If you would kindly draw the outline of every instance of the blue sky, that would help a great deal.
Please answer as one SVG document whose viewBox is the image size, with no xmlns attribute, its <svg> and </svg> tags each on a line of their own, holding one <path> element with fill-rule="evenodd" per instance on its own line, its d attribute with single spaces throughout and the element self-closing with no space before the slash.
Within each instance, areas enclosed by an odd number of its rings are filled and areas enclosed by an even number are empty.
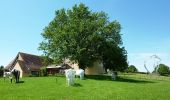
<svg viewBox="0 0 170 100">
<path fill-rule="evenodd" d="M 170 19 L 169 21 L 170 15 L 170 0 L 106 0 L 47 0 L 1 0 L 0 3 L 0 64 L 5 66 L 16 56 L 18 52 L 22 52 L 40 55 L 43 53 L 37 50 L 39 43 L 43 40 L 40 34 L 43 32 L 44 27 L 48 25 L 49 22 L 53 19 L 55 15 L 55 11 L 62 8 L 66 8 L 66 9 L 70 8 L 75 4 L 83 3 L 89 7 L 93 11 L 103 11 L 107 13 L 110 21 L 116 20 L 119 21 L 122 26 L 122 30 L 121 32 L 123 40 L 124 45 L 128 53 L 128 58 L 129 64 L 135 65 L 141 71 L 145 71 L 144 66 L 143 68 L 144 61 L 154 54 L 158 55 L 162 60 L 160 62 L 170 66 L 170 46 L 168 45 L 170 42 Z M 148 63 L 149 70 L 152 70 L 154 68 Z"/>
</svg>

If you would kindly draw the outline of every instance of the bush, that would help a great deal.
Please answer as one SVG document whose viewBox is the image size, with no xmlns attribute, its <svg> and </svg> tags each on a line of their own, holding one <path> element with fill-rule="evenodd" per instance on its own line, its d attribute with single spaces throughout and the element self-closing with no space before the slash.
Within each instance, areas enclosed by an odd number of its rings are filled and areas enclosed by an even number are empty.
<svg viewBox="0 0 170 100">
<path fill-rule="evenodd" d="M 126 72 L 130 72 L 133 73 L 138 72 L 137 68 L 133 65 L 131 65 L 127 68 Z"/>
<path fill-rule="evenodd" d="M 161 75 L 168 75 L 170 71 L 169 67 L 163 64 L 160 64 L 157 70 L 157 72 Z"/>
<path fill-rule="evenodd" d="M 46 67 L 42 67 L 40 70 L 40 76 L 47 76 L 47 71 Z"/>
<path fill-rule="evenodd" d="M 4 67 L 2 66 L 0 66 L 0 77 L 3 77 Z"/>
</svg>

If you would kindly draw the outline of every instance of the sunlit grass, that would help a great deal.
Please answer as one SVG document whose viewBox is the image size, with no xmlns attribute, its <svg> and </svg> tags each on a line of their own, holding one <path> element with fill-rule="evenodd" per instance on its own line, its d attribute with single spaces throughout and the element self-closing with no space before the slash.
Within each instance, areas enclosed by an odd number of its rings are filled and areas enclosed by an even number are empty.
<svg viewBox="0 0 170 100">
<path fill-rule="evenodd" d="M 68 87 L 65 81 L 65 77 L 25 77 L 21 79 L 21 83 L 16 84 L 15 82 L 11 84 L 9 80 L 6 80 L 5 83 L 1 77 L 0 84 L 0 100 L 169 100 L 170 96 L 170 82 L 169 77 L 164 77 L 164 78 L 157 76 L 155 76 L 159 78 L 152 77 L 139 74 L 133 74 L 129 75 L 125 74 L 121 74 L 119 78 L 115 81 L 111 81 L 109 76 L 87 76 L 86 80 L 81 80 L 77 78 L 76 78 L 75 82 L 76 82 L 75 86 Z"/>
</svg>

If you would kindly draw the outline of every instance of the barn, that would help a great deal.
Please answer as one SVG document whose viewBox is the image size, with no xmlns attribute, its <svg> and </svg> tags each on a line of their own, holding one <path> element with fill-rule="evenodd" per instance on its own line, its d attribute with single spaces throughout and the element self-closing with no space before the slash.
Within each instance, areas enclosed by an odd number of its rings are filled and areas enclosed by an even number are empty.
<svg viewBox="0 0 170 100">
<path fill-rule="evenodd" d="M 6 70 L 10 70 L 15 69 L 20 70 L 21 74 L 20 72 L 20 77 L 32 75 L 34 76 L 38 76 L 39 74 L 40 68 L 44 66 L 43 63 L 43 59 L 39 56 L 25 53 L 19 52 L 15 58 L 5 67 Z"/>
</svg>

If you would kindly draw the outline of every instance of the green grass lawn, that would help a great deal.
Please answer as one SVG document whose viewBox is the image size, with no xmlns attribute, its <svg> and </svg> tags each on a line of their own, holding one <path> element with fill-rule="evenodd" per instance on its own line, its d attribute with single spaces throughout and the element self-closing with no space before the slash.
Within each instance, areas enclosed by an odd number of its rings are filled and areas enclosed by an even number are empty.
<svg viewBox="0 0 170 100">
<path fill-rule="evenodd" d="M 21 79 L 21 83 L 10 83 L 9 79 L 4 82 L 3 78 L 0 79 L 0 100 L 170 100 L 170 78 L 157 76 L 150 76 L 138 74 L 137 75 L 131 74 L 133 75 L 128 75 L 122 74 L 119 79 L 115 81 L 110 81 L 110 77 L 104 76 L 87 76 L 86 80 L 81 80 L 77 78 L 76 78 L 75 82 L 76 82 L 75 86 L 71 86 L 69 87 L 67 86 L 65 81 L 65 77 L 25 77 Z"/>
</svg>

